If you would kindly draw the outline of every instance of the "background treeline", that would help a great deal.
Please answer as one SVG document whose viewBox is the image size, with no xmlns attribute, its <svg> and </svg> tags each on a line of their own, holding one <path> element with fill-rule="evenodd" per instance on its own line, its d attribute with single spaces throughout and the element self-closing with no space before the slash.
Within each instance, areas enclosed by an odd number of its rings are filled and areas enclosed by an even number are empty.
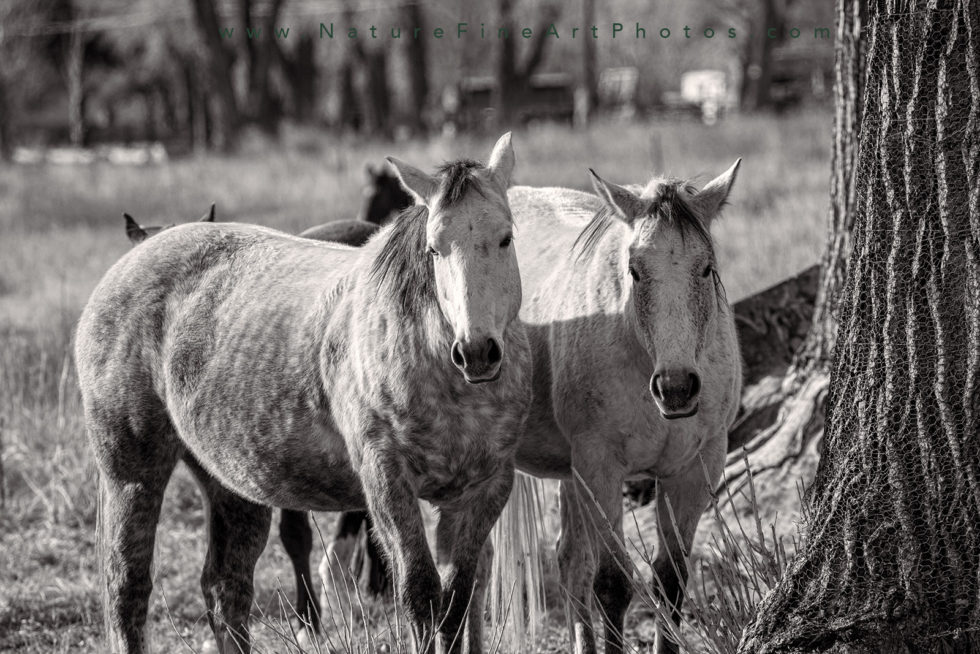
<svg viewBox="0 0 980 654">
<path fill-rule="evenodd" d="M 676 89 L 682 72 L 703 68 L 725 70 L 744 109 L 768 107 L 774 52 L 795 49 L 806 58 L 808 49 L 829 57 L 829 43 L 813 40 L 813 27 L 833 25 L 830 3 L 805 3 L 800 0 L 694 0 L 682 3 L 649 3 L 644 0 L 571 0 L 409 1 L 383 0 L 175 0 L 5 0 L 0 5 L 0 154 L 8 158 L 14 145 L 64 143 L 80 145 L 106 141 L 161 140 L 171 149 L 232 149 L 247 125 L 274 135 L 284 120 L 382 136 L 430 131 L 444 126 L 467 80 L 483 79 L 493 110 L 490 122 L 509 123 L 537 73 L 560 73 L 564 84 L 576 91 L 577 110 L 584 118 L 600 107 L 599 80 L 602 69 L 627 66 L 638 70 L 635 104 L 642 112 L 656 107 L 665 91 Z M 390 26 L 444 28 L 453 38 L 369 38 L 367 29 L 372 24 L 385 36 Z M 480 22 L 495 36 L 497 27 L 532 28 L 540 36 L 552 21 L 559 25 L 562 38 L 478 38 Z M 319 39 L 320 22 L 357 26 L 362 37 Z M 605 33 L 601 39 L 567 38 L 570 27 L 600 25 Z M 469 22 L 471 34 L 455 39 L 456 23 Z M 288 39 L 268 38 L 277 27 L 291 27 Z M 627 27 L 615 41 L 608 33 L 613 21 Z M 637 21 L 648 30 L 645 41 L 632 37 Z M 790 39 L 785 32 L 795 25 L 803 30 L 800 39 Z M 261 38 L 246 39 L 245 28 L 261 29 Z M 221 39 L 220 28 L 235 27 L 234 38 Z M 661 26 L 672 30 L 669 40 L 656 35 Z M 713 40 L 701 36 L 707 26 L 717 31 Z M 767 27 L 776 27 L 777 39 L 767 38 Z M 728 27 L 737 29 L 738 38 L 727 38 Z"/>
</svg>

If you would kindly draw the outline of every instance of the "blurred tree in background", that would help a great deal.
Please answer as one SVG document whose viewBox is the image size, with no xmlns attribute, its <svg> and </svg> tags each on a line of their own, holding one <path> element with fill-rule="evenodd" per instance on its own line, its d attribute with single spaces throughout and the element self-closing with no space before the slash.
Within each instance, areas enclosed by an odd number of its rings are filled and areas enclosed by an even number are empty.
<svg viewBox="0 0 980 654">
<path fill-rule="evenodd" d="M 530 102 L 561 102 L 562 94 L 534 98 L 536 79 L 545 73 L 584 99 L 587 113 L 601 105 L 600 82 L 605 69 L 631 67 L 637 77 L 636 102 L 641 111 L 658 107 L 665 92 L 678 88 L 683 72 L 701 69 L 722 70 L 746 108 L 764 108 L 769 102 L 770 58 L 807 40 L 814 25 L 831 24 L 827 6 L 785 0 L 703 0 L 653 4 L 640 0 L 571 0 L 499 0 L 491 4 L 470 0 L 340 0 L 326 4 L 309 0 L 181 0 L 169 4 L 151 0 L 4 0 L 0 5 L 0 155 L 10 156 L 13 141 L 23 144 L 161 140 L 172 150 L 234 149 L 244 128 L 275 135 L 284 121 L 390 137 L 442 128 L 476 79 L 483 79 L 487 99 L 478 109 L 491 120 L 460 127 L 500 126 L 535 117 L 520 109 Z M 803 26 L 806 39 L 767 38 L 763 24 Z M 321 37 L 319 24 L 334 25 L 334 38 Z M 467 35 L 457 39 L 456 25 L 467 22 Z M 622 31 L 612 39 L 612 23 L 622 23 Z M 500 27 L 508 28 L 509 39 L 497 38 Z M 347 37 L 349 26 L 359 30 L 356 40 Z M 445 30 L 442 39 L 432 36 L 436 27 Z M 532 38 L 522 37 L 523 28 L 532 28 Z M 599 39 L 590 36 L 593 23 L 599 30 Z M 545 35 L 552 23 L 559 35 Z M 646 32 L 638 39 L 637 24 Z"/>
</svg>

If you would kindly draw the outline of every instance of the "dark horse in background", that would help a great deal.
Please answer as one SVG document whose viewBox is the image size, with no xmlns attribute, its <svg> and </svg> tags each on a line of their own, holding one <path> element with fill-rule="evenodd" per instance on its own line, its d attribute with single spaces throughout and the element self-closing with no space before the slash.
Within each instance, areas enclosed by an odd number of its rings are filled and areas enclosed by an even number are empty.
<svg viewBox="0 0 980 654">
<path fill-rule="evenodd" d="M 397 177 L 384 166 L 377 167 L 367 164 L 366 171 L 368 180 L 364 190 L 364 202 L 356 220 L 339 220 L 312 227 L 300 233 L 303 237 L 360 247 L 383 225 L 400 212 L 413 204 L 413 199 L 402 187 Z M 341 513 L 332 531 L 333 535 L 330 546 L 331 554 L 348 563 L 354 576 L 370 596 L 381 596 L 391 588 L 391 573 L 379 547 L 372 535 L 372 523 L 367 511 L 349 511 Z M 307 512 L 282 509 L 280 523 L 280 538 L 293 566 L 297 591 L 295 610 L 315 630 L 319 630 L 320 620 L 319 606 L 313 588 L 310 562 L 313 546 L 313 532 Z M 174 224 L 143 226 L 128 213 L 124 214 L 127 238 L 135 245 L 160 232 L 174 226 Z M 215 222 L 216 206 L 212 204 L 209 212 L 201 218 L 201 222 Z M 366 544 L 362 552 L 359 548 L 362 530 L 367 532 Z"/>
</svg>

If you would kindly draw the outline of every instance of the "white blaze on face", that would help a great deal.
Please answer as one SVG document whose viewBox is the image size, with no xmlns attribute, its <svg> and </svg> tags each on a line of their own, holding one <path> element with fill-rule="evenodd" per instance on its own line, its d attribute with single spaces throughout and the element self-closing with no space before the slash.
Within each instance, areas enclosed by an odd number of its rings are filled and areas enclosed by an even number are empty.
<svg viewBox="0 0 980 654">
<path fill-rule="evenodd" d="M 482 343 L 490 339 L 502 341 L 504 329 L 517 314 L 521 300 L 521 287 L 518 265 L 512 242 L 512 228 L 506 203 L 495 191 L 486 190 L 487 198 L 474 191 L 451 209 L 441 210 L 429 221 L 430 246 L 435 251 L 433 263 L 439 300 L 443 313 L 453 327 L 455 338 L 462 343 Z"/>
</svg>

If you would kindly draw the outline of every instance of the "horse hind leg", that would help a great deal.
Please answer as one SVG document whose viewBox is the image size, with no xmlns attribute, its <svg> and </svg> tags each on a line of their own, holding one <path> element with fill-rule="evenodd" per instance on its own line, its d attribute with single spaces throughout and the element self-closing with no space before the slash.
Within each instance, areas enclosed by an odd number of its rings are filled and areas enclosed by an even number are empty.
<svg viewBox="0 0 980 654">
<path fill-rule="evenodd" d="M 149 649 L 145 629 L 152 586 L 152 568 L 156 529 L 167 484 L 179 457 L 180 446 L 170 428 L 137 430 L 128 418 L 119 417 L 109 420 L 106 413 L 93 410 L 88 414 L 100 416 L 98 420 L 89 420 L 88 430 L 90 439 L 100 471 L 97 525 L 97 551 L 101 570 L 105 631 L 108 651 L 118 654 L 142 653 Z"/>
<path fill-rule="evenodd" d="M 319 605 L 314 594 L 310 561 L 313 545 L 313 534 L 307 512 L 283 509 L 281 513 L 279 532 L 281 541 L 291 561 L 295 575 L 296 591 L 295 609 L 301 621 L 314 633 L 319 632 L 320 624 Z"/>
<path fill-rule="evenodd" d="M 218 652 L 222 654 L 249 654 L 250 640 L 248 629 L 249 616 L 254 593 L 253 578 L 255 565 L 265 546 L 271 525 L 272 509 L 253 503 L 228 491 L 189 457 L 184 458 L 204 491 L 208 533 L 208 548 L 201 580 L 201 585 L 208 611 L 208 619 L 216 640 Z"/>
</svg>

